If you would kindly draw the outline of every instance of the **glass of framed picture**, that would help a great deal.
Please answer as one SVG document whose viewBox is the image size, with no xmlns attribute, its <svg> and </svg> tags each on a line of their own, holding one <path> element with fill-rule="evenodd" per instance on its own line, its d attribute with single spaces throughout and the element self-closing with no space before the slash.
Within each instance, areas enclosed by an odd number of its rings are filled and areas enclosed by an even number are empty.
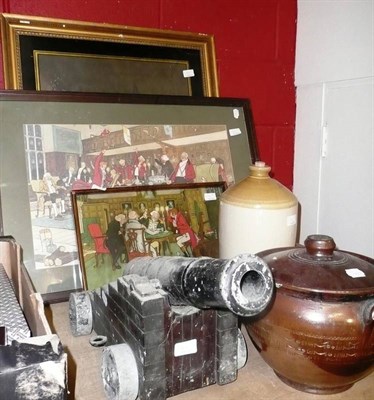
<svg viewBox="0 0 374 400">
<path fill-rule="evenodd" d="M 115 280 L 123 274 L 127 262 L 138 257 L 157 257 L 161 256 L 198 257 L 204 256 L 218 258 L 219 254 L 218 228 L 219 218 L 219 199 L 226 186 L 224 182 L 205 183 L 111 188 L 104 191 L 90 190 L 71 191 L 76 234 L 83 285 L 86 290 L 93 290 Z M 69 256 L 66 252 L 56 251 L 58 257 Z"/>
<path fill-rule="evenodd" d="M 227 187 L 247 176 L 248 166 L 257 160 L 257 147 L 249 100 L 242 99 L 212 98 L 198 98 L 187 96 L 166 96 L 47 92 L 3 91 L 0 95 L 0 151 L 1 211 L 1 235 L 12 235 L 23 248 L 23 259 L 37 291 L 49 302 L 67 298 L 69 291 L 82 289 L 83 284 L 71 197 L 71 190 L 91 190 L 102 191 L 163 185 L 166 189 L 179 184 L 191 185 L 222 181 Z M 123 210 L 142 207 L 142 201 L 127 199 L 122 202 Z M 174 207 L 175 199 L 169 196 L 166 200 L 168 208 Z M 56 251 L 69 254 L 63 254 L 55 259 Z M 161 202 L 155 198 L 152 207 Z"/>
<path fill-rule="evenodd" d="M 11 14 L 1 14 L 5 85 L 7 89 L 66 91 L 117 93 L 206 96 L 218 96 L 218 84 L 213 35 L 125 26 Z"/>
</svg>

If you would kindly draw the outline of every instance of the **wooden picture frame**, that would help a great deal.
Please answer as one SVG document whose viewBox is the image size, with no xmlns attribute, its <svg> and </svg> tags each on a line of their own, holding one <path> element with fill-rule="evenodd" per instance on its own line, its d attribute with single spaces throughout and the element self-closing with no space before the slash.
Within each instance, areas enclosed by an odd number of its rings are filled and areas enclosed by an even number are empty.
<svg viewBox="0 0 374 400">
<path fill-rule="evenodd" d="M 129 155 L 138 150 L 147 158 L 162 152 L 178 157 L 182 151 L 187 151 L 196 167 L 200 165 L 209 170 L 212 166 L 211 157 L 219 155 L 225 157 L 227 170 L 231 168 L 232 176 L 227 182 L 231 184 L 248 176 L 248 166 L 258 160 L 256 139 L 249 100 L 244 99 L 200 98 L 185 96 L 165 96 L 12 91 L 0 91 L 0 158 L 1 202 L 2 210 L 0 219 L 2 234 L 11 235 L 22 245 L 24 262 L 36 288 L 47 301 L 66 300 L 69 293 L 82 288 L 82 279 L 69 196 L 70 186 L 64 193 L 65 213 L 62 218 L 54 218 L 63 210 L 62 196 L 48 196 L 41 184 L 46 171 L 50 173 L 56 185 L 63 172 L 80 163 L 83 156 L 88 163 L 99 155 L 104 143 L 109 147 L 105 155 L 107 163 L 117 162 L 122 154 Z M 48 260 L 52 252 L 58 249 L 69 252 L 73 260 L 65 263 Z M 132 133 L 121 131 L 112 132 L 105 127 L 125 126 L 134 127 L 134 139 L 143 141 L 129 143 Z M 211 139 L 211 133 L 205 134 L 204 128 L 220 126 L 220 133 L 215 141 Z M 207 181 L 206 175 L 199 173 L 194 183 Z M 172 129 L 174 137 L 170 138 L 170 127 L 180 127 L 180 136 Z M 145 186 L 141 182 L 131 181 L 131 188 L 140 185 Z M 167 187 L 175 184 L 164 181 L 163 186 Z M 213 182 L 218 179 L 218 174 L 209 178 Z M 44 229 L 51 229 L 52 239 L 48 231 L 40 232 Z M 163 136 L 157 137 L 152 135 L 156 131 Z M 218 149 L 226 149 L 222 155 Z M 225 137 L 220 136 L 224 129 Z M 131 202 L 134 208 L 137 203 Z"/>
<path fill-rule="evenodd" d="M 218 258 L 219 245 L 218 238 L 219 210 L 219 199 L 225 188 L 225 184 L 221 182 L 214 183 L 202 183 L 191 185 L 154 186 L 108 189 L 107 191 L 83 190 L 71 192 L 80 262 L 83 279 L 83 285 L 86 290 L 92 290 L 117 279 L 123 272 L 127 262 L 135 257 L 153 257 L 164 256 L 197 257 L 204 256 Z M 123 201 L 128 202 L 133 201 L 138 207 L 128 211 L 122 208 Z M 167 201 L 171 198 L 174 204 L 173 208 L 167 207 Z M 158 209 L 154 208 L 155 199 L 160 205 Z M 140 209 L 139 204 L 145 204 L 145 209 Z"/>
<path fill-rule="evenodd" d="M 1 14 L 1 25 L 5 88 L 10 89 L 67 91 L 148 94 L 204 96 L 218 96 L 218 84 L 213 36 L 205 34 L 94 23 L 11 14 Z"/>
</svg>

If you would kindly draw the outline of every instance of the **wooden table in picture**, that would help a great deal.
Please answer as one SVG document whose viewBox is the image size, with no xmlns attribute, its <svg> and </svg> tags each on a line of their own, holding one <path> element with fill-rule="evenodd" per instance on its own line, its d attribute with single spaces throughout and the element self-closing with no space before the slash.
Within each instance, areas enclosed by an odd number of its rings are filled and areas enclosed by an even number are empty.
<svg viewBox="0 0 374 400">
<path fill-rule="evenodd" d="M 178 235 L 171 231 L 166 230 L 153 235 L 148 233 L 145 233 L 145 240 L 149 243 L 156 241 L 159 243 L 160 255 L 166 255 L 166 252 L 168 252 L 168 255 L 172 255 L 171 249 L 170 246 L 171 243 L 176 243 L 176 238 Z"/>
</svg>

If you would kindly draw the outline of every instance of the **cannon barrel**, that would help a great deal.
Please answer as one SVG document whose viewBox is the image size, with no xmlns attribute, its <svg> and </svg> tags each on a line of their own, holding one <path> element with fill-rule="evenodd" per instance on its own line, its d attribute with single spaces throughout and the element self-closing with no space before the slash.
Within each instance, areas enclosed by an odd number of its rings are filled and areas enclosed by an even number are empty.
<svg viewBox="0 0 374 400">
<path fill-rule="evenodd" d="M 255 316 L 265 309 L 272 299 L 274 284 L 272 273 L 267 264 L 257 256 L 249 254 L 242 254 L 230 259 L 217 259 L 205 257 L 194 258 L 178 257 L 142 257 L 131 260 L 125 268 L 124 275 L 134 274 L 147 277 L 149 279 L 156 279 L 160 282 L 162 289 L 168 292 L 170 305 L 190 305 L 200 309 L 211 308 L 222 308 L 227 309 L 240 316 L 246 317 Z"/>
</svg>

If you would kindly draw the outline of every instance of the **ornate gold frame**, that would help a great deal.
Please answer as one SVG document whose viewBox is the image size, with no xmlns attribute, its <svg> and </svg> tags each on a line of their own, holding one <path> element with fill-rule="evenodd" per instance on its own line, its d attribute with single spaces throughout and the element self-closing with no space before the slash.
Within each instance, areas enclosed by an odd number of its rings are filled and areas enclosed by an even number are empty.
<svg viewBox="0 0 374 400">
<path fill-rule="evenodd" d="M 60 39 L 66 39 L 74 41 L 79 40 L 93 42 L 98 46 L 119 45 L 125 46 L 130 45 L 138 46 L 138 50 L 144 48 L 162 52 L 166 51 L 184 53 L 187 60 L 191 52 L 198 52 L 200 61 L 200 74 L 193 79 L 198 80 L 201 87 L 195 94 L 192 90 L 191 95 L 217 97 L 219 94 L 214 43 L 213 35 L 165 30 L 96 23 L 10 14 L 1 14 L 1 28 L 5 85 L 6 89 L 38 89 L 34 82 L 35 87 L 25 86 L 24 77 L 25 71 L 22 62 L 22 51 L 20 39 L 27 37 L 27 40 L 37 40 L 43 38 L 48 38 L 57 43 Z M 167 62 L 170 56 L 161 55 L 160 59 Z M 42 51 L 43 49 L 37 48 L 33 50 Z M 32 71 L 35 76 L 35 66 Z M 57 52 L 58 48 L 52 50 Z"/>
</svg>

